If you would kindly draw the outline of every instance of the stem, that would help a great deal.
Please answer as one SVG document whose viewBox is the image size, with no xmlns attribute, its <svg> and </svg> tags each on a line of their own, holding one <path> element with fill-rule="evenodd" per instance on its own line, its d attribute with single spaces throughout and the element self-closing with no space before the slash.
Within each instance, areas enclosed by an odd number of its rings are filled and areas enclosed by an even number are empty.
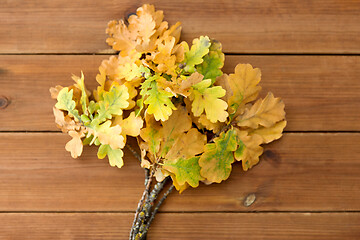
<svg viewBox="0 0 360 240">
<path fill-rule="evenodd" d="M 132 239 L 137 230 L 138 229 L 136 224 L 140 213 L 143 207 L 145 199 L 148 198 L 149 193 L 151 185 L 153 173 L 152 171 L 151 173 L 148 177 L 148 178 L 149 179 L 145 178 L 146 186 L 141 198 L 141 199 L 138 204 L 134 219 L 131 230 L 130 235 L 130 239 Z"/>
<path fill-rule="evenodd" d="M 171 193 L 174 188 L 174 187 L 173 183 L 169 188 L 164 194 L 163 196 L 159 201 L 153 211 L 150 218 L 147 223 L 143 232 L 142 236 L 144 236 L 145 237 L 141 237 L 140 240 L 144 240 L 145 239 L 150 226 L 150 225 L 154 219 L 159 209 L 162 204 L 166 199 L 169 194 Z"/>
<path fill-rule="evenodd" d="M 154 218 L 160 207 L 171 192 L 175 186 L 172 183 L 168 190 L 164 193 L 162 197 L 158 202 L 154 208 L 154 205 L 159 196 L 160 192 L 164 189 L 164 187 L 171 177 L 167 176 L 162 182 L 157 182 L 150 192 L 154 171 L 150 171 L 149 169 L 145 169 L 145 189 L 139 202 L 137 208 L 134 218 L 130 233 L 129 240 L 146 240 L 147 233 Z M 133 149 L 127 145 L 128 148 L 141 163 L 141 158 L 139 154 Z"/>
</svg>

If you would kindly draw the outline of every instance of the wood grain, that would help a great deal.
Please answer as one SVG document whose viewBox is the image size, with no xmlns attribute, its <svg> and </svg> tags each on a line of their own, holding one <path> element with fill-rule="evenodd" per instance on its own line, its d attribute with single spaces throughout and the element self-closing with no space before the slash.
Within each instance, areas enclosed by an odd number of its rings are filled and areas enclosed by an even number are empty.
<svg viewBox="0 0 360 240">
<path fill-rule="evenodd" d="M 236 63 L 250 63 L 262 70 L 262 77 L 263 95 L 270 90 L 285 101 L 288 122 L 287 131 L 360 131 L 360 111 L 355 110 L 360 108 L 360 57 L 356 56 L 227 56 L 224 71 L 228 73 L 233 72 Z M 71 73 L 79 75 L 82 69 L 85 74 L 86 81 L 89 89 L 95 89 L 96 83 L 94 79 L 102 59 L 107 59 L 109 56 L 0 56 L 0 131 L 56 131 L 52 110 L 55 101 L 50 98 L 49 88 L 58 84 L 65 86 L 72 84 Z"/>
<path fill-rule="evenodd" d="M 226 52 L 239 53 L 360 53 L 360 2 L 355 0 L 306 0 L 302 1 L 272 0 L 238 1 L 230 0 L 218 1 L 214 0 L 186 1 L 176 1 L 154 0 L 150 2 L 163 11 L 170 24 L 180 20 L 183 24 L 183 40 L 190 41 L 196 37 L 206 34 L 221 41 Z M 21 0 L 19 1 L 2 1 L 0 11 L 0 53 L 95 53 L 107 51 L 108 47 L 105 43 L 105 29 L 109 20 L 122 18 L 133 12 L 143 3 L 150 1 L 112 0 L 108 1 L 96 0 L 91 1 L 85 0 L 57 0 L 47 1 L 35 0 L 29 1 Z"/>
<path fill-rule="evenodd" d="M 186 190 L 183 194 L 172 193 L 161 210 L 168 211 L 282 211 L 360 211 L 360 134 L 318 134 L 288 133 L 280 140 L 267 146 L 260 164 L 247 172 L 242 172 L 240 164 L 234 164 L 232 173 L 229 179 L 223 183 L 206 186 L 202 184 L 199 188 Z M 79 159 L 72 159 L 69 153 L 65 151 L 64 146 L 69 137 L 60 133 L 0 133 L 0 211 L 131 211 L 135 209 L 144 187 L 143 184 L 144 174 L 137 161 L 127 150 L 125 154 L 125 166 L 121 169 L 110 167 L 106 159 L 100 161 L 96 156 L 96 147 L 85 148 L 83 156 Z M 248 207 L 244 206 L 250 194 L 255 195 L 255 202 Z"/>
<path fill-rule="evenodd" d="M 160 213 L 150 229 L 148 240 L 168 240 L 170 235 L 172 239 L 215 239 L 262 239 L 283 240 L 294 239 L 309 240 L 314 239 L 325 240 L 342 239 L 340 240 L 355 239 L 360 238 L 360 213 L 354 213 L 239 213 Z M 1 234 L 0 239 L 71 239 L 84 239 L 88 240 L 97 239 L 127 239 L 129 232 L 130 224 L 133 214 L 125 213 L 11 213 L 0 213 L 0 228 Z"/>
</svg>

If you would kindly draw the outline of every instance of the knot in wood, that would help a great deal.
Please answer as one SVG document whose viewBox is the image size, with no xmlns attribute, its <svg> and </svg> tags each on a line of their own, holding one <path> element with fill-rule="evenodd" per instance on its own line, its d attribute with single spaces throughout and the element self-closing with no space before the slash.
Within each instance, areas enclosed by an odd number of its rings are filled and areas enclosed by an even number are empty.
<svg viewBox="0 0 360 240">
<path fill-rule="evenodd" d="M 10 100 L 6 97 L 4 96 L 0 96 L 0 109 L 4 109 L 10 104 Z"/>
<path fill-rule="evenodd" d="M 256 195 L 253 193 L 252 193 L 248 195 L 245 199 L 243 203 L 245 207 L 248 207 L 254 203 L 256 199 Z"/>
</svg>

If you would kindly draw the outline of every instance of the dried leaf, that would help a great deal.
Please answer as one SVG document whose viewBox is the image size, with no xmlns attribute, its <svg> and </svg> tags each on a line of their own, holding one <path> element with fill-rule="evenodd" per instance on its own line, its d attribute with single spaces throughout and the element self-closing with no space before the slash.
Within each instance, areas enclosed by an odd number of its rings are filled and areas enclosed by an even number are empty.
<svg viewBox="0 0 360 240">
<path fill-rule="evenodd" d="M 285 120 L 284 120 L 277 123 L 271 127 L 267 128 L 263 127 L 250 131 L 249 135 L 259 135 L 262 139 L 262 143 L 269 143 L 280 138 L 281 138 L 283 130 L 285 127 L 287 123 Z"/>
<path fill-rule="evenodd" d="M 275 98 L 272 93 L 268 93 L 264 100 L 260 99 L 249 109 L 246 109 L 244 114 L 236 118 L 237 125 L 243 127 L 249 127 L 254 129 L 258 128 L 259 125 L 267 128 L 273 126 L 277 122 L 283 120 L 285 116 L 284 105 L 283 101 L 279 98 Z"/>
<path fill-rule="evenodd" d="M 259 158 L 263 152 L 263 148 L 259 145 L 262 143 L 262 138 L 258 135 L 251 135 L 249 136 L 247 132 L 236 129 L 235 129 L 237 135 L 241 142 L 239 145 L 240 146 L 236 151 L 234 155 L 236 160 L 238 161 L 242 161 L 242 166 L 244 171 L 246 171 L 250 168 L 255 165 L 259 162 Z"/>
<path fill-rule="evenodd" d="M 162 123 L 163 127 L 161 133 L 161 147 L 160 156 L 163 157 L 169 152 L 170 148 L 174 146 L 174 143 L 179 136 L 181 134 L 191 129 L 191 119 L 185 107 L 183 106 L 177 106 L 177 110 L 175 110 L 168 120 Z"/>
<path fill-rule="evenodd" d="M 63 88 L 62 86 L 58 85 L 54 87 L 52 87 L 49 89 L 51 96 L 52 99 L 57 99 L 57 97 L 59 93 Z"/>
<path fill-rule="evenodd" d="M 230 98 L 228 104 L 229 102 L 229 107 L 232 113 L 236 111 L 236 109 L 256 99 L 261 89 L 261 87 L 257 85 L 261 79 L 261 71 L 257 68 L 254 69 L 250 64 L 238 64 L 235 68 L 235 73 L 229 75 L 228 80 L 233 94 Z"/>
<path fill-rule="evenodd" d="M 69 131 L 69 135 L 73 138 L 66 144 L 65 149 L 69 152 L 70 152 L 72 157 L 75 158 L 79 157 L 82 153 L 83 149 L 83 144 L 81 138 L 85 136 L 83 132 L 81 131 L 79 132 L 75 131 Z"/>
<path fill-rule="evenodd" d="M 182 158 L 183 159 L 191 158 L 191 157 L 201 153 L 204 151 L 204 146 L 206 143 L 206 136 L 200 133 L 197 129 L 193 128 L 186 133 L 183 133 L 177 137 L 176 141 L 171 145 L 171 148 L 167 153 L 165 157 L 166 160 L 165 163 L 169 160 L 173 160 Z"/>
</svg>

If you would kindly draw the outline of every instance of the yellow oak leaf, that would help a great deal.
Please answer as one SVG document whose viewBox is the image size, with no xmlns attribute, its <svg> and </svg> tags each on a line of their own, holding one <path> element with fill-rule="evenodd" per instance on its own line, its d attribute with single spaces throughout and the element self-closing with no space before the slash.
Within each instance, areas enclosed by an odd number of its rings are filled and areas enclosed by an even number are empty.
<svg viewBox="0 0 360 240">
<path fill-rule="evenodd" d="M 168 160 L 174 160 L 182 158 L 183 159 L 187 159 L 197 155 L 198 154 L 202 153 L 204 150 L 204 146 L 206 143 L 206 135 L 200 133 L 196 128 L 191 128 L 187 133 L 183 133 L 177 138 L 175 142 L 174 141 L 171 148 L 168 152 L 165 157 L 165 162 L 166 164 Z"/>
<path fill-rule="evenodd" d="M 211 122 L 215 123 L 216 121 L 225 122 L 229 114 L 226 111 L 228 104 L 219 98 L 223 97 L 226 91 L 219 86 L 211 87 L 211 79 L 206 79 L 192 86 L 191 94 L 189 97 L 192 102 L 192 110 L 193 114 L 197 117 L 201 115 L 205 111 L 207 117 Z"/>
<path fill-rule="evenodd" d="M 173 184 L 175 187 L 177 191 L 179 191 L 180 194 L 189 187 L 189 185 L 186 181 L 184 184 L 179 184 L 175 175 L 175 174 L 170 173 L 171 179 L 172 177 Z"/>
<path fill-rule="evenodd" d="M 259 135 L 262 139 L 262 143 L 269 143 L 280 138 L 281 138 L 283 130 L 285 127 L 287 123 L 285 120 L 283 120 L 268 128 L 262 127 L 259 128 L 251 131 L 249 133 L 250 137 L 252 135 Z"/>
<path fill-rule="evenodd" d="M 136 85 L 133 84 L 128 82 L 124 82 L 126 83 L 122 84 L 126 86 L 128 90 L 129 96 L 128 103 L 129 101 L 129 106 L 125 108 L 125 110 L 129 110 L 135 107 L 136 105 L 136 104 L 135 100 L 134 100 L 138 93 L 138 91 L 136 89 Z"/>
<path fill-rule="evenodd" d="M 118 21 L 114 20 L 108 23 L 108 29 L 107 27 L 106 32 L 109 36 L 110 37 L 106 39 L 106 41 L 114 50 L 121 51 L 125 54 L 130 51 L 134 49 L 135 49 L 136 45 L 135 41 L 138 33 L 129 31 L 129 30 L 124 21 L 122 20 Z"/>
<path fill-rule="evenodd" d="M 75 158 L 79 157 L 82 153 L 83 149 L 83 144 L 81 138 L 85 136 L 84 132 L 82 131 L 69 131 L 69 135 L 73 138 L 65 145 L 65 149 L 69 152 L 70 152 L 72 157 Z"/>
<path fill-rule="evenodd" d="M 195 66 L 200 64 L 203 63 L 203 59 L 205 55 L 209 53 L 209 48 L 211 44 L 209 37 L 205 36 L 200 36 L 200 38 L 198 38 L 194 39 L 192 43 L 193 43 L 190 49 L 186 42 L 182 43 L 185 50 L 185 61 L 184 59 L 185 68 L 184 66 L 185 71 L 192 73 L 196 71 Z"/>
<path fill-rule="evenodd" d="M 94 128 L 93 135 L 98 138 L 101 144 L 106 145 L 106 144 L 110 146 L 113 149 L 123 148 L 125 145 L 124 137 L 121 135 L 122 131 L 122 128 L 118 125 L 111 127 L 112 122 L 109 120 L 100 125 L 95 126 L 91 126 Z"/>
<path fill-rule="evenodd" d="M 214 123 L 209 120 L 203 113 L 197 120 L 200 125 L 201 128 L 207 128 L 205 129 L 215 132 L 213 133 L 218 133 L 221 129 L 221 128 L 225 126 L 225 123 L 221 122 L 218 122 Z"/>
<path fill-rule="evenodd" d="M 285 117 L 284 105 L 283 101 L 279 98 L 275 98 L 272 93 L 268 93 L 268 94 L 263 100 L 261 99 L 257 100 L 254 105 L 250 108 L 245 110 L 244 114 L 237 117 L 236 120 L 238 126 L 243 127 L 258 128 L 259 125 L 267 128 L 273 126 L 277 122 L 284 119 Z"/>
<path fill-rule="evenodd" d="M 162 22 L 164 17 L 163 11 L 160 10 L 156 11 L 154 5 L 149 4 L 145 4 L 143 5 L 137 9 L 137 15 L 141 17 L 141 16 L 146 15 L 151 15 L 155 23 L 155 27 L 158 28 Z"/>
<path fill-rule="evenodd" d="M 143 126 L 143 121 L 141 117 L 137 117 L 135 116 L 135 112 L 131 112 L 129 116 L 127 118 L 123 119 L 121 115 L 120 116 L 116 116 L 115 119 L 112 123 L 113 126 L 119 125 L 122 129 L 122 133 L 123 135 L 127 135 L 135 137 L 139 135 L 140 135 L 140 131 Z"/>
<path fill-rule="evenodd" d="M 159 43 L 158 46 L 158 51 L 153 53 L 152 55 L 153 57 L 152 61 L 157 65 L 156 68 L 157 72 L 162 72 L 171 75 L 176 75 L 175 70 L 177 68 L 176 61 L 177 59 L 175 55 L 172 55 L 172 51 L 175 45 L 175 38 L 173 37 L 168 37 L 168 39 L 164 39 L 164 41 Z"/>
<path fill-rule="evenodd" d="M 162 41 L 162 38 L 166 38 L 170 36 L 174 37 L 175 39 L 175 43 L 178 43 L 179 41 L 182 28 L 181 26 L 181 22 L 176 22 L 175 24 L 171 26 L 168 30 L 164 31 L 163 36 L 159 38 L 159 41 Z M 181 60 L 177 62 L 181 62 L 183 60 Z"/>
<path fill-rule="evenodd" d="M 162 133 L 162 128 L 160 122 L 156 121 L 153 115 L 147 114 L 145 114 L 145 117 L 146 127 L 141 129 L 140 133 L 140 137 L 144 140 L 144 144 L 139 144 L 141 149 L 144 149 L 152 153 L 155 157 L 158 152 L 160 148 L 160 145 Z"/>
<path fill-rule="evenodd" d="M 153 114 L 156 120 L 160 120 L 164 121 L 168 120 L 169 117 L 176 108 L 172 102 L 171 99 L 173 97 L 173 93 L 170 92 L 165 90 L 160 87 L 159 86 L 156 81 L 150 81 L 150 85 L 148 89 L 146 90 L 144 95 L 147 96 L 144 102 L 146 104 L 148 104 L 147 111 L 148 114 Z M 147 83 L 146 81 L 143 83 Z"/>
<path fill-rule="evenodd" d="M 167 121 L 163 121 L 162 123 L 161 142 L 161 148 L 160 155 L 161 157 L 165 157 L 165 156 L 173 145 L 175 141 L 181 133 L 183 133 L 189 130 L 190 130 L 192 122 L 190 117 L 188 114 L 187 109 L 183 106 L 179 105 L 178 107 L 177 105 L 177 110 L 174 111 Z"/>
<path fill-rule="evenodd" d="M 244 171 L 246 171 L 250 168 L 255 165 L 259 162 L 259 158 L 263 152 L 263 148 L 259 145 L 263 143 L 263 141 L 262 137 L 256 134 L 252 135 L 248 135 L 247 131 L 242 131 L 236 128 L 235 129 L 236 133 L 241 142 L 240 147 L 235 151 L 234 156 L 237 161 L 242 161 L 242 166 Z"/>
<path fill-rule="evenodd" d="M 136 33 L 138 39 L 142 39 L 141 40 L 146 43 L 149 43 L 150 39 L 150 37 L 154 34 L 156 30 L 155 31 L 156 24 L 151 14 L 148 12 L 143 8 L 137 10 L 137 15 L 131 15 L 128 19 L 129 24 L 128 28 L 130 32 L 135 33 Z"/>
<path fill-rule="evenodd" d="M 229 100 L 229 108 L 233 114 L 239 106 L 245 105 L 245 104 L 255 100 L 257 97 L 261 89 L 261 87 L 257 85 L 261 79 L 261 71 L 257 68 L 254 69 L 250 64 L 238 64 L 235 68 L 235 73 L 229 75 L 228 79 L 230 87 L 232 91 L 232 95 Z"/>
</svg>

